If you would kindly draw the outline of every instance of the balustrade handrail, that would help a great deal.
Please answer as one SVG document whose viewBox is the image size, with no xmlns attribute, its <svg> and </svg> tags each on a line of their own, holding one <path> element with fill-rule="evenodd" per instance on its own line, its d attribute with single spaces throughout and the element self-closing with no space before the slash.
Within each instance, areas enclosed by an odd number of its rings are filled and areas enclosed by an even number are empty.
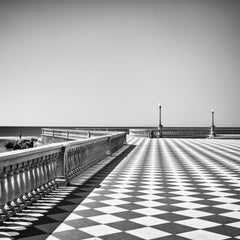
<svg viewBox="0 0 240 240">
<path fill-rule="evenodd" d="M 7 152 L 0 153 L 0 169 L 8 165 L 16 164 L 28 161 L 34 158 L 39 158 L 49 154 L 52 154 L 57 153 L 61 151 L 61 149 L 64 145 L 60 143 L 54 143 L 50 145 L 40 146 L 36 148 L 33 148 L 18 150 Z"/>
<path fill-rule="evenodd" d="M 114 135 L 107 135 L 91 138 L 59 143 L 54 143 L 47 145 L 34 148 L 3 153 L 0 154 L 0 222 L 8 218 L 29 204 L 35 199 L 40 198 L 60 184 L 66 184 L 73 178 L 87 168 L 93 165 L 126 144 L 126 133 L 117 133 Z"/>
<path fill-rule="evenodd" d="M 46 128 L 42 128 L 42 136 L 51 136 L 55 138 L 61 138 L 73 140 L 73 139 L 84 138 L 90 138 L 101 136 L 114 135 L 123 132 L 109 131 L 96 131 L 84 129 L 58 129 Z"/>
</svg>

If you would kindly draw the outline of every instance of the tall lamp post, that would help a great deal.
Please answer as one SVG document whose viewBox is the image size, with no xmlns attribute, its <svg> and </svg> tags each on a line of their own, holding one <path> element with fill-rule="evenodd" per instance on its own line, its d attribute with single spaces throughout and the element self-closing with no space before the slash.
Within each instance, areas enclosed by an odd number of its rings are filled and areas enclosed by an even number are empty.
<svg viewBox="0 0 240 240">
<path fill-rule="evenodd" d="M 159 137 L 162 137 L 163 136 L 162 131 L 163 126 L 161 120 L 161 110 L 162 106 L 161 103 L 158 104 L 159 108 L 159 126 L 158 127 Z"/>
<path fill-rule="evenodd" d="M 214 109 L 211 110 L 212 118 L 212 124 L 210 128 L 210 137 L 212 138 L 216 136 L 215 128 L 214 121 Z"/>
</svg>

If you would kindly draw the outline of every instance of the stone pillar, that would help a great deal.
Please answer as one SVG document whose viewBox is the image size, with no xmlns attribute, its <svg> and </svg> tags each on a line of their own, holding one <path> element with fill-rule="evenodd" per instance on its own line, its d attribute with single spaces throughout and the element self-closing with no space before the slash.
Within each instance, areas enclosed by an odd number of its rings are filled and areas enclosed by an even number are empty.
<svg viewBox="0 0 240 240">
<path fill-rule="evenodd" d="M 214 110 L 213 109 L 211 110 L 212 116 L 212 124 L 210 128 L 210 131 L 209 138 L 214 138 L 216 135 L 216 129 L 214 123 Z"/>
<path fill-rule="evenodd" d="M 68 181 L 66 177 L 67 165 L 66 167 L 67 156 L 66 147 L 62 147 L 62 150 L 58 157 L 57 161 L 56 162 L 56 177 L 55 181 L 58 185 L 62 186 L 66 186 L 68 183 Z"/>
<path fill-rule="evenodd" d="M 163 137 L 163 133 L 162 132 L 163 126 L 161 120 L 161 103 L 159 103 L 159 120 L 158 133 L 158 137 L 161 138 Z"/>
</svg>

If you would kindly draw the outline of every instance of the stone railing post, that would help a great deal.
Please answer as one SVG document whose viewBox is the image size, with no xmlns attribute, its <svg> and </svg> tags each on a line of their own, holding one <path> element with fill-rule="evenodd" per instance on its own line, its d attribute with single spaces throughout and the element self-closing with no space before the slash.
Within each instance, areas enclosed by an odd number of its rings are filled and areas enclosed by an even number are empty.
<svg viewBox="0 0 240 240">
<path fill-rule="evenodd" d="M 56 177 L 55 182 L 58 184 L 56 185 L 65 186 L 69 183 L 68 182 L 66 176 L 66 169 L 67 171 L 66 160 L 67 156 L 66 155 L 66 148 L 67 147 L 63 146 L 61 152 L 58 157 L 57 161 L 56 162 Z"/>
<path fill-rule="evenodd" d="M 69 132 L 70 131 L 66 130 L 66 137 L 67 141 L 69 137 Z"/>
<path fill-rule="evenodd" d="M 107 140 L 107 149 L 106 153 L 107 155 L 111 155 L 111 137 L 108 137 Z"/>
</svg>

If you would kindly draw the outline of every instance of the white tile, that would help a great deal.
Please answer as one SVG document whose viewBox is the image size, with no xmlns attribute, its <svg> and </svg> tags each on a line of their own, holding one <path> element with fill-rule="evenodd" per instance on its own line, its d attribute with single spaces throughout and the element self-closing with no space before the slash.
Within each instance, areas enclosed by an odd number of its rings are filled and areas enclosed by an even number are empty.
<svg viewBox="0 0 240 240">
<path fill-rule="evenodd" d="M 106 197 L 108 197 L 118 199 L 122 199 L 126 198 L 131 197 L 130 195 L 118 193 L 114 193 L 116 194 L 107 194 Z"/>
<path fill-rule="evenodd" d="M 58 228 L 54 230 L 54 233 L 66 231 L 76 229 L 64 223 L 62 223 L 57 227 Z"/>
<path fill-rule="evenodd" d="M 177 203 L 172 205 L 174 206 L 188 209 L 194 209 L 206 207 L 207 205 L 200 204 L 189 202 L 184 202 L 182 203 Z"/>
<path fill-rule="evenodd" d="M 90 208 L 82 205 L 78 205 L 73 211 L 79 211 L 86 210 L 90 209 Z"/>
<path fill-rule="evenodd" d="M 169 193 L 172 193 L 170 194 L 184 195 L 189 196 L 187 195 L 192 195 L 199 194 L 197 192 L 187 191 L 174 191 Z"/>
<path fill-rule="evenodd" d="M 141 196 L 136 196 L 136 197 L 148 200 L 157 200 L 165 198 L 157 195 L 139 195 Z"/>
<path fill-rule="evenodd" d="M 213 198 L 209 199 L 209 200 L 221 202 L 226 203 L 232 203 L 239 202 L 240 200 L 238 199 L 227 197 L 219 197 L 217 198 Z"/>
<path fill-rule="evenodd" d="M 230 212 L 219 214 L 226 217 L 228 217 L 238 219 L 240 219 L 240 212 L 238 211 L 232 211 L 234 212 Z"/>
<path fill-rule="evenodd" d="M 90 197 L 100 196 L 100 194 L 93 192 L 92 192 L 87 196 Z"/>
<path fill-rule="evenodd" d="M 110 214 L 115 213 L 117 213 L 126 211 L 128 210 L 119 207 L 113 206 L 109 206 L 105 207 L 95 208 L 95 210 Z"/>
<path fill-rule="evenodd" d="M 122 231 L 119 230 L 106 225 L 104 225 L 100 224 L 102 225 L 91 226 L 89 227 L 79 228 L 80 231 L 83 231 L 91 235 L 98 237 L 99 236 L 101 236 L 117 233 Z"/>
<path fill-rule="evenodd" d="M 212 227 L 219 226 L 220 224 L 213 222 L 200 219 L 195 218 L 195 219 L 193 218 L 191 219 L 189 219 L 175 222 L 175 223 L 183 225 L 188 226 L 199 229 L 209 228 Z"/>
<path fill-rule="evenodd" d="M 177 235 L 179 236 L 193 240 L 220 240 L 229 239 L 229 236 L 227 236 L 220 234 L 215 233 L 203 230 L 195 230 L 197 231 L 185 232 Z"/>
<path fill-rule="evenodd" d="M 214 207 L 225 209 L 233 211 L 239 211 L 240 209 L 240 205 L 234 204 L 222 204 L 220 205 L 215 205 Z"/>
<path fill-rule="evenodd" d="M 161 214 L 166 213 L 166 211 L 164 211 L 152 208 L 141 208 L 143 209 L 139 209 L 133 210 L 133 211 L 141 214 L 149 216 Z"/>
<path fill-rule="evenodd" d="M 64 221 L 74 220 L 83 218 L 84 217 L 77 215 L 79 214 L 71 213 Z"/>
<path fill-rule="evenodd" d="M 237 228 L 240 228 L 240 221 L 236 222 L 235 222 L 227 224 L 226 225 Z"/>
<path fill-rule="evenodd" d="M 111 200 L 107 200 L 101 201 L 101 202 L 108 205 L 115 205 L 113 206 L 117 205 L 120 205 L 127 204 L 130 202 L 119 199 L 109 199 Z"/>
<path fill-rule="evenodd" d="M 110 191 L 118 193 L 125 193 L 131 192 L 135 191 L 131 189 L 119 188 L 114 188 L 116 189 L 111 189 Z"/>
<path fill-rule="evenodd" d="M 100 215 L 92 217 L 88 217 L 88 219 L 95 221 L 102 224 L 106 224 L 116 222 L 122 221 L 125 219 L 118 217 L 117 217 L 113 215 L 107 214 L 103 214 L 105 215 Z"/>
<path fill-rule="evenodd" d="M 174 199 L 180 201 L 187 202 L 191 202 L 195 201 L 204 200 L 200 198 L 197 198 L 189 196 L 179 196 L 177 197 L 173 197 L 170 199 Z"/>
<path fill-rule="evenodd" d="M 153 184 L 155 183 L 149 184 L 150 183 L 145 183 L 145 184 L 141 186 L 141 188 L 154 189 L 161 189 L 164 187 L 157 185 L 159 184 Z M 146 184 L 148 185 L 145 185 Z"/>
<path fill-rule="evenodd" d="M 155 201 L 141 201 L 139 202 L 135 202 L 135 204 L 140 205 L 146 207 L 157 207 L 166 205 L 166 204 Z"/>
<path fill-rule="evenodd" d="M 83 205 L 87 203 L 89 203 L 96 202 L 96 201 L 89 198 L 85 198 L 81 203 Z"/>
<path fill-rule="evenodd" d="M 236 194 L 229 193 L 225 192 L 210 192 L 206 194 L 220 197 L 224 197 L 236 195 Z"/>
<path fill-rule="evenodd" d="M 201 189 L 213 192 L 219 192 L 224 191 L 222 192 L 227 191 L 230 189 L 225 188 L 215 187 L 206 187 Z"/>
<path fill-rule="evenodd" d="M 134 222 L 147 226 L 159 225 L 160 224 L 168 223 L 170 221 L 168 221 L 161 219 L 149 216 L 145 216 L 147 217 L 142 217 L 138 218 L 130 219 L 130 221 Z"/>
<path fill-rule="evenodd" d="M 139 192 L 147 194 L 156 194 L 163 193 L 163 192 L 158 190 L 152 189 L 148 189 L 150 190 L 140 190 Z"/>
<path fill-rule="evenodd" d="M 140 238 L 148 240 L 164 237 L 171 235 L 172 234 L 170 234 L 166 232 L 162 231 L 149 227 L 143 227 L 145 228 L 141 228 L 128 231 L 126 232 L 132 235 L 136 236 Z"/>
<path fill-rule="evenodd" d="M 46 239 L 49 240 L 58 240 L 60 239 L 55 237 L 51 235 Z M 1 240 L 3 240 L 2 237 Z"/>
<path fill-rule="evenodd" d="M 177 214 L 190 217 L 195 218 L 209 216 L 214 214 L 212 214 L 207 212 L 196 210 L 184 210 L 180 211 L 177 211 L 173 213 Z"/>
</svg>

